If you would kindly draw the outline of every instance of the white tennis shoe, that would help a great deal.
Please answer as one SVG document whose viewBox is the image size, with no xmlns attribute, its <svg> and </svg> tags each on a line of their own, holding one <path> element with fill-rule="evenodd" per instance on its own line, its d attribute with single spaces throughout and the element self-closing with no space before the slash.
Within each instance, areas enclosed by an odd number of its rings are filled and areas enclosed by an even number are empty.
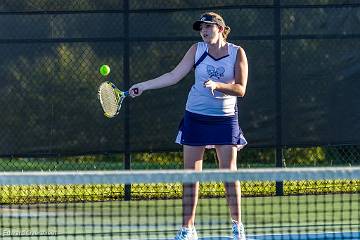
<svg viewBox="0 0 360 240">
<path fill-rule="evenodd" d="M 236 240 L 246 240 L 246 237 L 244 227 L 242 223 L 241 222 L 239 223 L 235 221 L 233 221 L 232 231 L 233 233 L 233 239 Z"/>
<path fill-rule="evenodd" d="M 174 240 L 198 240 L 198 236 L 195 228 L 190 228 L 182 227 L 178 232 Z"/>
</svg>

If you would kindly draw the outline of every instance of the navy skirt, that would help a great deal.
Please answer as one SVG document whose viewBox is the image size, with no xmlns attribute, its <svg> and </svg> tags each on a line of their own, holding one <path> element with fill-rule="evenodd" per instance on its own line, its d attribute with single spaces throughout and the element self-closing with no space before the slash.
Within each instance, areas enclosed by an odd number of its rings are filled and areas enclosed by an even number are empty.
<svg viewBox="0 0 360 240">
<path fill-rule="evenodd" d="M 247 142 L 243 134 L 238 122 L 238 117 L 236 113 L 234 116 L 210 116 L 198 114 L 186 111 L 182 120 L 179 126 L 179 131 L 176 139 L 176 143 L 183 145 L 196 146 L 205 146 L 208 148 L 212 148 L 216 145 L 235 145 L 239 150 L 245 146 Z"/>
</svg>

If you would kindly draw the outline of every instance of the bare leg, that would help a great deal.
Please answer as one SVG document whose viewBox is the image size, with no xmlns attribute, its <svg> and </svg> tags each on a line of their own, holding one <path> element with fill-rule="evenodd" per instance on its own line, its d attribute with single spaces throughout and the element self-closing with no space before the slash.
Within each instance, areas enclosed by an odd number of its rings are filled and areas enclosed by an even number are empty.
<svg viewBox="0 0 360 240">
<path fill-rule="evenodd" d="M 194 226 L 195 220 L 195 215 L 198 198 L 199 183 L 185 184 L 183 186 L 183 201 L 182 199 L 183 207 L 183 227 L 190 227 Z M 205 147 L 203 146 L 190 146 L 184 145 L 183 148 L 184 168 L 199 171 L 203 170 L 202 169 L 203 158 Z"/>
<path fill-rule="evenodd" d="M 229 206 L 232 219 L 239 223 L 241 222 L 241 190 L 239 181 L 231 183 L 225 183 L 225 188 L 226 192 L 227 200 Z M 235 146 L 229 145 L 216 145 L 216 150 L 219 162 L 219 168 L 224 169 L 237 170 L 237 150 Z"/>
</svg>

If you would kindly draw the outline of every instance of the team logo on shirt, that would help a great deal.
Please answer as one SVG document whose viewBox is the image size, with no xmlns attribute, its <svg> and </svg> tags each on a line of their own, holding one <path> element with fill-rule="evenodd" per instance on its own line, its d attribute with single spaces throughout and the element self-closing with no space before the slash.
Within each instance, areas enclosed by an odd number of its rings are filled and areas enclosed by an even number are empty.
<svg viewBox="0 0 360 240">
<path fill-rule="evenodd" d="M 211 65 L 207 65 L 207 71 L 209 78 L 215 78 L 219 80 L 220 78 L 224 76 L 225 69 L 223 68 L 225 67 L 221 67 L 215 68 L 215 67 Z"/>
</svg>

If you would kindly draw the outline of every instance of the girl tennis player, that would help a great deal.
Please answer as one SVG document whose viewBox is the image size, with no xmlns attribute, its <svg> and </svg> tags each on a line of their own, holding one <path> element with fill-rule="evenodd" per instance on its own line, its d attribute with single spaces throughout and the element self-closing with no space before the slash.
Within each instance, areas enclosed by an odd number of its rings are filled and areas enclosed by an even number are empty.
<svg viewBox="0 0 360 240">
<path fill-rule="evenodd" d="M 212 12 L 206 12 L 193 25 L 193 29 L 200 32 L 203 42 L 199 42 L 191 46 L 179 64 L 172 71 L 154 79 L 133 85 L 130 89 L 131 97 L 137 97 L 147 90 L 161 88 L 176 84 L 195 67 L 195 82 L 188 95 L 184 117 L 181 122 L 176 142 L 183 145 L 184 168 L 201 171 L 205 148 L 216 148 L 220 169 L 237 170 L 237 151 L 247 144 L 238 123 L 237 98 L 245 96 L 248 73 L 248 65 L 246 55 L 242 48 L 226 41 L 230 30 L 220 15 Z M 189 240 L 198 239 L 195 227 L 195 215 L 198 198 L 199 183 L 194 184 L 185 184 L 183 194 L 183 225 L 176 236 L 176 240 L 184 239 Z M 233 239 L 242 240 L 246 239 L 243 225 L 241 221 L 241 194 L 240 185 L 238 181 L 233 183 L 225 183 L 226 194 L 232 220 Z M 134 94 L 133 88 L 138 88 L 138 93 Z"/>
</svg>

